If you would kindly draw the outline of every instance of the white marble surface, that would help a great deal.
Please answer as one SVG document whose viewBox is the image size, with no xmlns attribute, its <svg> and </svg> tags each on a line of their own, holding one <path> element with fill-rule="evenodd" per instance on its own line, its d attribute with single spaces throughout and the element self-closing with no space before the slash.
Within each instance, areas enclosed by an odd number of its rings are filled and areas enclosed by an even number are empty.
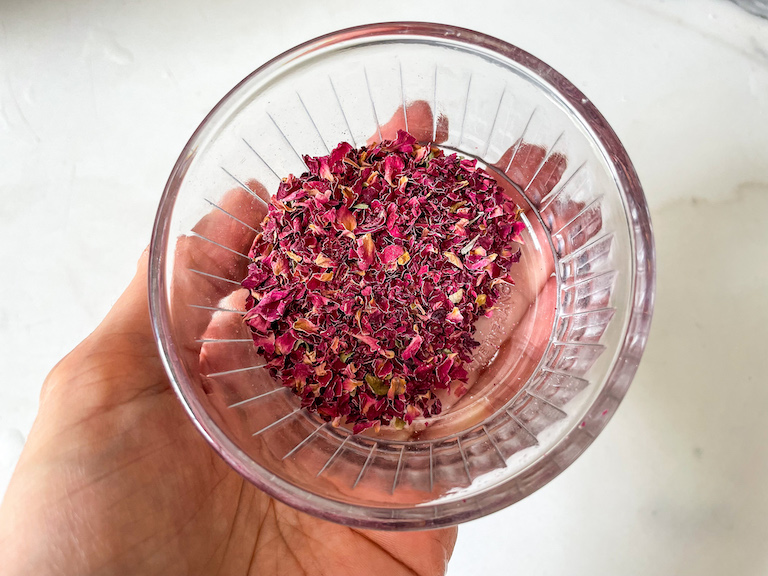
<svg viewBox="0 0 768 576">
<path fill-rule="evenodd" d="M 658 295 L 653 330 L 644 361 L 620 411 L 587 453 L 551 484 L 514 507 L 463 526 L 449 574 L 624 575 L 762 575 L 768 573 L 768 475 L 766 345 L 768 341 L 768 22 L 744 13 L 726 0 L 596 0 L 486 1 L 469 10 L 467 1 L 351 3 L 346 0 L 279 2 L 177 0 L 165 2 L 3 0 L 0 4 L 0 323 L 0 490 L 4 489 L 35 414 L 40 383 L 53 364 L 97 324 L 133 273 L 135 261 L 148 241 L 156 204 L 179 150 L 203 116 L 228 89 L 263 61 L 303 40 L 343 26 L 392 19 L 437 20 L 479 29 L 525 48 L 560 70 L 592 99 L 614 126 L 635 162 L 652 209 L 658 252 Z"/>
</svg>

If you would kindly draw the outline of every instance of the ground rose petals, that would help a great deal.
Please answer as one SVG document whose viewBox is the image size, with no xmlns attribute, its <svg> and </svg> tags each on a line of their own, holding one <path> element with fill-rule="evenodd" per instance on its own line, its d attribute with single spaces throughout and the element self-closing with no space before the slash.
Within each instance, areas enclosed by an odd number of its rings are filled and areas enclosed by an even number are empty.
<svg viewBox="0 0 768 576">
<path fill-rule="evenodd" d="M 519 209 L 488 174 L 471 161 L 419 143 L 402 129 L 394 139 L 358 149 L 342 142 L 327 157 L 304 157 L 309 172 L 282 180 L 249 254 L 251 260 L 243 286 L 249 290 L 244 318 L 270 373 L 301 398 L 303 406 L 336 425 L 346 421 L 355 432 L 390 424 L 399 429 L 419 418 L 440 414 L 441 406 L 434 393 L 438 389 L 463 390 L 468 377 L 466 368 L 478 343 L 473 339 L 475 321 L 491 309 L 499 297 L 498 284 L 509 281 L 509 268 L 521 258 L 518 245 L 524 228 Z"/>
</svg>

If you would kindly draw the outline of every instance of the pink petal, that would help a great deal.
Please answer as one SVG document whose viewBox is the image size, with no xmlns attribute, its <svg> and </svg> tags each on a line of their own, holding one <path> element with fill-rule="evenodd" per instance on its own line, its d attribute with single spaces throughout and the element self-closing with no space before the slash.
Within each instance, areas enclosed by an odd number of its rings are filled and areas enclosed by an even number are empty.
<svg viewBox="0 0 768 576">
<path fill-rule="evenodd" d="M 420 347 L 423 342 L 423 337 L 417 334 L 412 339 L 408 346 L 404 350 L 401 356 L 403 360 L 408 360 L 412 358 L 418 351 Z"/>
<path fill-rule="evenodd" d="M 402 246 L 394 245 L 390 245 L 385 248 L 382 252 L 382 263 L 387 264 L 397 261 L 405 252 Z"/>
</svg>

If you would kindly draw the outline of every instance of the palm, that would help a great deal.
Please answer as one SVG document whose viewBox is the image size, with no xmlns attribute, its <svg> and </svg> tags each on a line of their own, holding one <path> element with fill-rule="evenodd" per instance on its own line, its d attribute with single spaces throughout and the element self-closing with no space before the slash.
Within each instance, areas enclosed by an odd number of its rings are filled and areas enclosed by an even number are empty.
<svg viewBox="0 0 768 576">
<path fill-rule="evenodd" d="M 144 258 L 132 283 L 98 329 L 55 368 L 44 387 L 39 414 L 0 510 L 0 548 L 6 551 L 3 567 L 8 574 L 228 574 L 291 575 L 443 574 L 455 540 L 457 530 L 403 533 L 356 530 L 313 518 L 277 502 L 241 478 L 207 445 L 184 412 L 168 382 L 152 336 L 146 292 L 147 262 Z M 215 211 L 200 221 L 195 231 L 244 252 L 252 239 L 232 220 Z M 214 271 L 217 266 L 232 267 L 231 254 L 191 236 L 180 243 L 179 259 L 189 258 L 195 267 Z M 244 191 L 232 191 L 223 199 L 225 209 L 256 226 L 259 208 Z M 417 103 L 408 107 L 411 132 L 424 141 L 432 136 L 432 115 L 427 104 Z M 192 274 L 181 282 L 181 290 L 206 293 L 213 301 L 226 295 L 217 287 Z M 529 165 L 507 167 L 514 181 L 532 179 L 539 161 L 534 154 Z M 381 131 L 387 138 L 402 124 L 402 110 Z M 189 321 L 203 331 L 212 318 L 202 313 Z M 440 119 L 437 124 L 437 139 L 446 138 L 447 128 Z M 539 289 L 543 289 L 551 271 L 542 271 Z M 201 361 L 192 349 L 190 361 Z M 547 181 L 542 194 L 551 188 Z"/>
<path fill-rule="evenodd" d="M 205 442 L 182 409 L 169 384 L 152 336 L 146 292 L 148 263 L 143 258 L 136 277 L 100 327 L 54 369 L 44 387 L 39 414 L 0 511 L 0 543 L 17 541 L 12 553 L 21 573 L 49 574 L 63 565 L 76 574 L 224 574 L 295 575 L 443 574 L 456 537 L 456 529 L 417 533 L 384 533 L 352 529 L 313 518 L 277 502 L 240 477 Z M 192 236 L 180 242 L 177 259 L 191 261 L 189 267 L 244 275 L 245 269 L 235 271 L 231 253 Z M 196 225 L 195 232 L 246 252 L 253 237 L 235 221 L 214 210 Z M 233 190 L 222 199 L 222 207 L 254 226 L 260 221 L 262 206 L 242 190 Z M 179 289 L 216 300 L 226 295 L 226 290 L 190 272 L 179 280 Z M 185 311 L 192 329 L 206 329 L 211 313 Z M 422 110 L 424 128 L 432 126 L 431 112 Z M 190 362 L 200 362 L 199 354 L 190 350 Z M 265 192 L 255 181 L 250 187 Z"/>
<path fill-rule="evenodd" d="M 18 553 L 25 561 L 25 572 L 45 573 L 60 564 L 79 561 L 71 573 L 88 574 L 332 574 L 442 574 L 456 531 L 404 534 L 358 531 L 310 517 L 275 501 L 244 480 L 211 450 L 190 422 L 170 388 L 152 340 L 143 288 L 143 268 L 104 324 L 55 369 L 44 390 L 39 417 L 14 479 L 25 478 L 10 485 L 0 524 L 0 538 L 10 538 L 10 529 L 24 544 Z M 53 549 L 60 557 L 50 557 Z"/>
</svg>

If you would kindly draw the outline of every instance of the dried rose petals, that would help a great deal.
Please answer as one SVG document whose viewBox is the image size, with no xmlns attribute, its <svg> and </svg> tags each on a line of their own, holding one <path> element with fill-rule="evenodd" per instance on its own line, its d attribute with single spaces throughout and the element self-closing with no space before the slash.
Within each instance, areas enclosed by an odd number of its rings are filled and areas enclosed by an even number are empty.
<svg viewBox="0 0 768 576">
<path fill-rule="evenodd" d="M 520 257 L 521 212 L 492 178 L 472 161 L 430 146 L 420 146 L 408 132 L 399 131 L 396 139 L 357 149 L 343 142 L 327 157 L 303 157 L 310 171 L 298 177 L 291 175 L 282 181 L 250 251 L 251 264 L 242 285 L 249 290 L 245 320 L 252 332 L 254 343 L 272 375 L 302 398 L 302 406 L 337 424 L 343 420 L 357 433 L 372 426 L 393 424 L 400 429 L 418 416 L 428 417 L 442 410 L 434 391 L 467 383 L 466 368 L 478 343 L 473 339 L 475 320 L 487 313 L 498 299 L 498 282 L 510 282 L 509 269 Z"/>
</svg>

